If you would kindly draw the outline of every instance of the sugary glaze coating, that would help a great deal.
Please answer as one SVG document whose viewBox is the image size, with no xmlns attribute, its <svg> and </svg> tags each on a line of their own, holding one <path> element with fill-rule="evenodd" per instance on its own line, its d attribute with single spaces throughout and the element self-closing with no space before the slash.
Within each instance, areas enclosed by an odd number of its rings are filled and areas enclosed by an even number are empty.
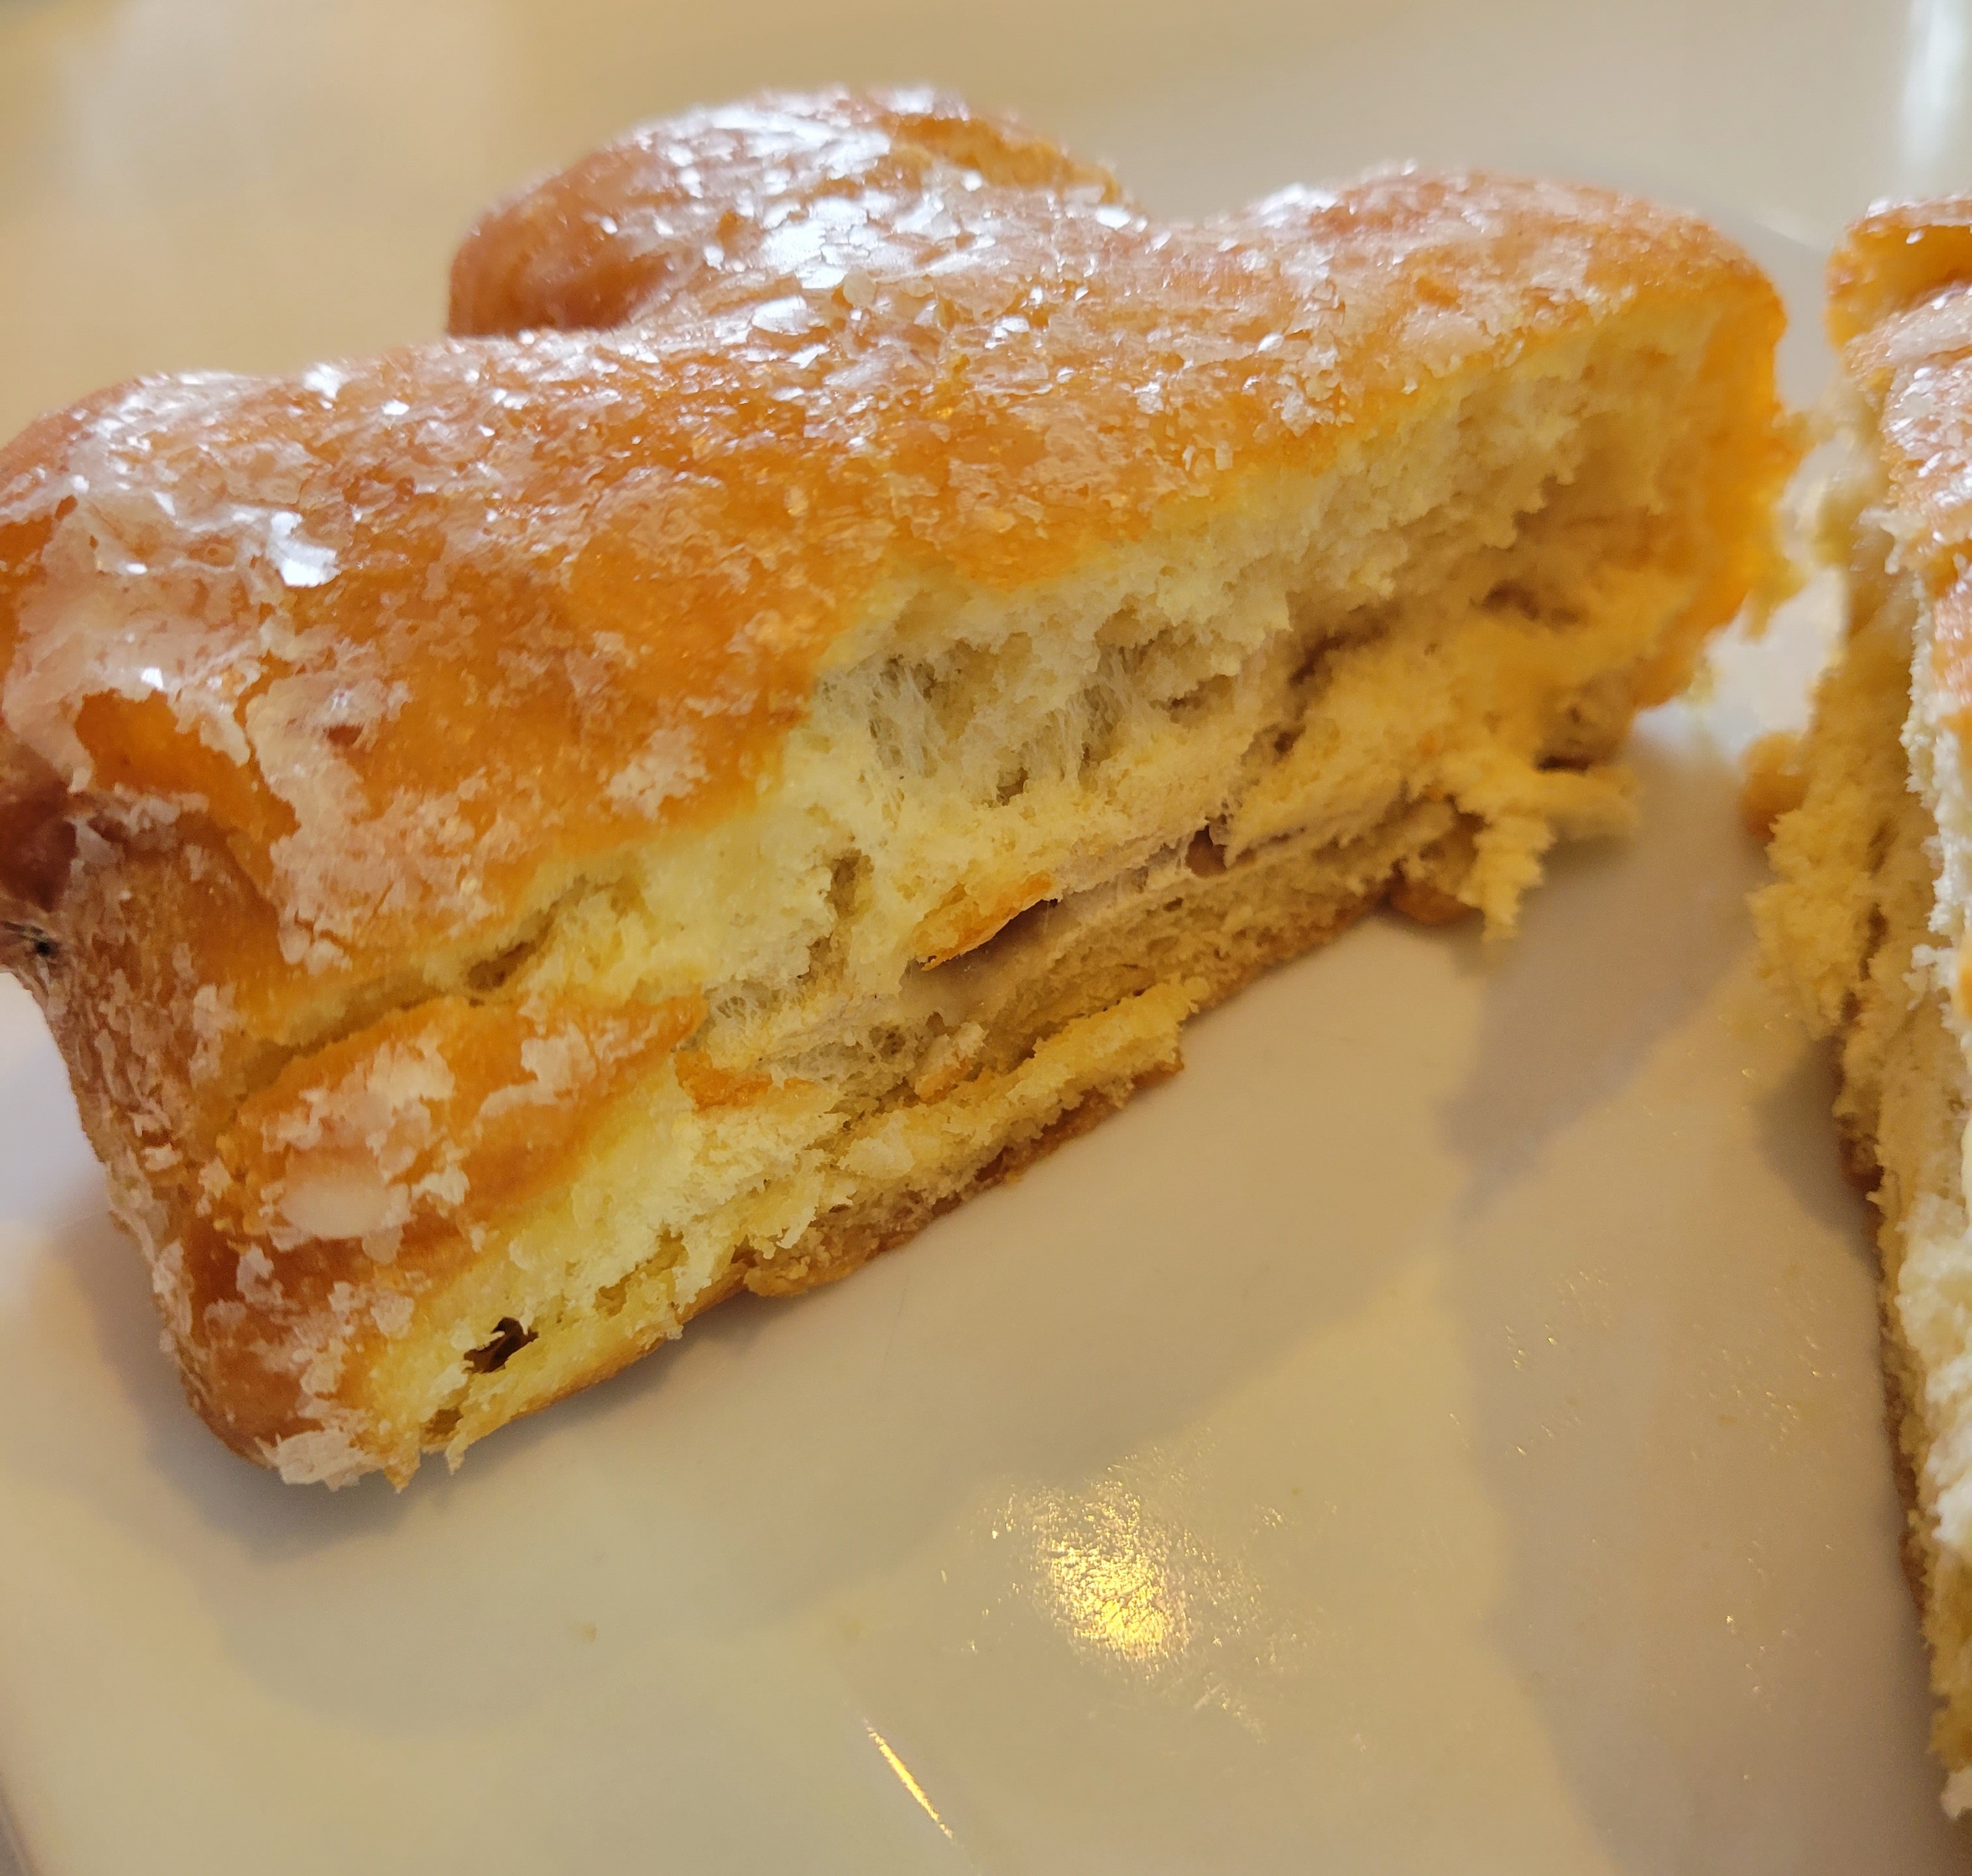
<svg viewBox="0 0 1972 1876">
<path fill-rule="evenodd" d="M 1882 467 L 1895 508 L 1901 566 L 1921 569 L 1938 612 L 1931 652 L 1939 702 L 1961 729 L 1972 713 L 1972 196 L 1880 207 L 1850 230 L 1830 261 L 1829 325 L 1852 387 L 1872 411 Z"/>
<path fill-rule="evenodd" d="M 465 1259 L 514 1196 L 461 1116 L 556 1112 L 511 1177 L 538 1190 L 576 1153 L 621 1078 L 691 1033 L 694 986 L 634 1011 L 489 1000 L 508 959 L 577 884 L 592 886 L 655 841 L 690 840 L 773 788 L 784 742 L 824 676 L 896 632 L 895 595 L 932 579 L 990 592 L 1024 592 L 1232 501 L 1285 465 L 1309 472 L 1437 381 L 1520 357 L 1638 302 L 1726 307 L 1706 368 L 1720 390 L 1706 469 L 1717 553 L 1634 702 L 1667 697 L 1764 569 L 1763 510 L 1788 455 L 1770 397 L 1778 303 L 1754 268 L 1701 223 L 1598 191 L 1490 177 L 1386 173 L 1331 194 L 1297 189 L 1203 224 L 1153 221 L 1105 174 L 945 97 L 830 94 L 700 113 L 634 132 L 487 217 L 454 266 L 451 338 L 278 380 L 203 375 L 132 382 L 38 423 L 0 454 L 0 863 L 12 967 L 37 989 L 63 1046 L 121 1212 L 146 1240 L 169 1330 L 197 1404 L 240 1450 L 309 1476 L 310 1440 L 339 1452 L 355 1437 L 335 1391 L 446 1262 Z M 966 948 L 1051 886 L 1044 878 L 923 939 L 926 961 Z M 361 1033 L 367 1068 L 353 1080 L 337 1053 Z"/>
</svg>

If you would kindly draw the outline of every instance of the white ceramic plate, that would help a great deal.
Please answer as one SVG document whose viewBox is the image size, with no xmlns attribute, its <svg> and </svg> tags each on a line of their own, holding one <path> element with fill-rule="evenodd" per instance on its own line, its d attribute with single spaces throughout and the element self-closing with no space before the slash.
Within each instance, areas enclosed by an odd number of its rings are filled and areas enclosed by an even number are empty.
<svg viewBox="0 0 1972 1876">
<path fill-rule="evenodd" d="M 1196 1026 L 1188 1072 L 1086 1140 L 838 1288 L 794 1303 L 732 1303 L 638 1369 L 392 1493 L 289 1490 L 221 1451 L 179 1402 L 135 1253 L 112 1228 L 54 1055 L 24 995 L 0 995 L 0 1785 L 39 1876 L 647 1871 L 1938 1871 L 1967 1860 L 1937 1809 L 1920 1649 L 1898 1568 L 1863 1209 L 1836 1174 L 1826 1072 L 1758 984 L 1742 902 L 1760 865 L 1734 819 L 1732 751 L 1755 723 L 1795 715 L 1828 608 L 1812 593 L 1780 642 L 1729 651 L 1712 705 L 1658 713 L 1637 741 L 1648 831 L 1562 860 L 1510 950 L 1375 922 Z M 1789 342 L 1792 390 L 1816 390 L 1818 253 L 1872 194 L 1972 181 L 1967 0 L 1843 4 L 1212 5 L 864 0 L 679 9 L 625 0 L 270 7 L 257 0 L 0 5 L 0 427 L 137 368 L 283 365 L 430 331 L 451 239 L 482 200 L 644 114 L 770 83 L 932 77 L 1026 110 L 1171 211 L 1198 211 L 1394 155 L 1513 163 L 1632 184 L 1714 210 L 1774 269 L 1808 331 Z"/>
</svg>

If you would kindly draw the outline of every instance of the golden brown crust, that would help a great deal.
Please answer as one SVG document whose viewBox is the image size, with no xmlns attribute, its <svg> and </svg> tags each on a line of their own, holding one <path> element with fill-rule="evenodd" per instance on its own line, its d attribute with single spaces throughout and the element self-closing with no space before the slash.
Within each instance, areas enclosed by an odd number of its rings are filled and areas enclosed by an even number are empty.
<svg viewBox="0 0 1972 1876">
<path fill-rule="evenodd" d="M 1930 591 L 1935 613 L 1931 656 L 1941 719 L 1961 726 L 1972 719 L 1972 581 L 1964 570 L 1972 549 L 1972 196 L 1881 206 L 1848 230 L 1829 263 L 1829 325 L 1849 380 L 1868 406 L 1888 490 L 1901 567 L 1915 574 Z"/>
<path fill-rule="evenodd" d="M 841 91 L 795 97 L 776 95 L 643 126 L 621 136 L 486 213 L 469 233 L 452 262 L 448 331 L 459 335 L 513 334 L 529 328 L 604 328 L 648 318 L 674 302 L 729 288 L 733 277 L 763 272 L 762 239 L 789 225 L 764 213 L 786 203 L 830 202 L 854 217 L 908 215 L 942 187 L 1001 191 L 1070 193 L 1091 207 L 1121 203 L 1121 186 L 1105 169 L 1080 161 L 1010 120 L 976 114 L 958 99 L 931 93 L 864 96 Z M 828 266 L 838 263 L 818 253 L 806 258 Z"/>
<path fill-rule="evenodd" d="M 790 1296 L 842 1279 L 877 1254 L 900 1247 L 930 1223 L 980 1192 L 1017 1179 L 1036 1162 L 1120 1111 L 1134 1094 L 1170 1078 L 1177 1070 L 1170 1066 L 1144 1073 L 1120 1088 L 1098 1090 L 1085 1097 L 1040 1131 L 1012 1143 L 959 1187 L 935 1197 L 911 1191 L 868 1208 L 847 1208 L 811 1228 L 790 1253 L 765 1263 L 749 1260 L 741 1268 L 736 1281 L 758 1295 Z"/>
<path fill-rule="evenodd" d="M 1895 1300 L 1886 1282 L 1879 1288 L 1879 1317 L 1885 1428 L 1891 1448 L 1894 1481 L 1904 1516 L 1899 1539 L 1899 1559 L 1906 1583 L 1921 1618 L 1927 1613 L 1928 1548 L 1924 1535 L 1925 1516 L 1919 1497 L 1918 1468 L 1927 1441 L 1921 1417 L 1915 1404 L 1922 1392 L 1912 1370 L 1910 1353 L 1895 1324 Z M 1869 1152 L 1873 1163 L 1873 1142 Z"/>
<path fill-rule="evenodd" d="M 1848 228 L 1830 256 L 1827 269 L 1827 321 L 1831 338 L 1841 348 L 1893 316 L 1935 296 L 1942 289 L 1972 281 L 1972 196 L 1961 195 L 1916 201 L 1879 204 Z"/>
<path fill-rule="evenodd" d="M 1932 1746 L 1948 1770 L 1955 1773 L 1972 1760 L 1972 1727 L 1955 1669 L 1967 1626 L 1969 1582 L 1964 1562 L 1938 1540 L 1934 1510 L 1925 1504 L 1924 1475 L 1934 1440 L 1925 1410 L 1925 1365 L 1905 1329 L 1898 1280 L 1913 1223 L 1918 1169 L 1906 1163 L 1894 1173 L 1885 1165 L 1889 1144 L 1879 1137 L 1885 1088 L 1879 1083 L 1865 1090 L 1847 1090 L 1838 1108 L 1837 1134 L 1844 1174 L 1877 1208 L 1878 1312 L 1885 1427 L 1902 1515 L 1899 1534 L 1899 1560 L 1933 1655 L 1933 1689 L 1941 1702 L 1933 1719 Z M 1928 1000 L 1902 1015 L 1887 1063 L 1893 1072 L 1910 1072 L 1921 1043 L 1913 1031 L 1942 1032 L 1937 1005 Z M 1837 1033 L 1845 1055 L 1859 1046 L 1866 1057 L 1872 1050 L 1860 1032 L 1882 1016 L 1866 1007 L 1881 994 L 1860 981 L 1850 1015 Z M 1891 941 L 1901 982 L 1916 934 L 1904 930 Z M 1942 1107 L 1949 1101 L 1948 1091 L 1932 1083 L 1928 1098 Z M 1880 877 L 1869 882 L 1872 891 L 1880 889 Z"/>
</svg>

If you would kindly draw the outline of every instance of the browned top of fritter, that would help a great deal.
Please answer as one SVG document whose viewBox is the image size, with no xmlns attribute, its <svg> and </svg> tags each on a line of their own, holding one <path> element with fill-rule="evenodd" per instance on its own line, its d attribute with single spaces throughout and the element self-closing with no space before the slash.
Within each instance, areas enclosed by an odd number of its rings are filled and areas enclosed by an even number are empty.
<svg viewBox="0 0 1972 1876">
<path fill-rule="evenodd" d="M 408 951 L 455 961 L 493 950 L 580 871 L 670 825 L 716 815 L 759 784 L 836 639 L 896 576 L 929 568 L 1004 588 L 1044 579 L 1284 464 L 1319 468 L 1344 437 L 1432 380 L 1580 328 L 1641 297 L 1708 296 L 1735 308 L 1745 336 L 1732 364 L 1757 375 L 1781 315 L 1753 267 L 1700 223 L 1595 190 L 1484 176 L 1389 173 L 1331 193 L 1294 189 L 1224 220 L 1183 225 L 1147 217 L 1106 174 L 944 97 L 833 94 L 705 111 L 639 129 L 487 217 L 457 257 L 452 338 L 276 380 L 207 374 L 133 381 L 42 421 L 0 454 L 0 822 L 8 891 L 54 926 L 77 821 L 109 840 L 204 843 L 244 878 L 260 909 L 213 939 L 220 965 L 271 1035 L 304 1026 L 310 986 L 376 980 Z"/>
<path fill-rule="evenodd" d="M 1869 406 L 1889 494 L 1900 567 L 1916 573 L 1930 587 L 1933 603 L 1932 666 L 1940 706 L 1963 726 L 1972 716 L 1972 196 L 1879 206 L 1850 228 L 1830 259 L 1828 323 L 1850 379 Z"/>
</svg>

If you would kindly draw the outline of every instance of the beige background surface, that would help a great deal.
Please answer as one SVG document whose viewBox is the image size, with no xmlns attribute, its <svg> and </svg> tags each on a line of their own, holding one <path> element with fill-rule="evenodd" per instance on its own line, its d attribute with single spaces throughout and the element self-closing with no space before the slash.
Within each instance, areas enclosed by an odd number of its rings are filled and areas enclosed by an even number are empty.
<svg viewBox="0 0 1972 1876">
<path fill-rule="evenodd" d="M 1741 903 L 1759 867 L 1732 818 L 1732 750 L 1755 724 L 1795 711 L 1828 596 L 1810 594 L 1789 641 L 1732 653 L 1705 713 L 1664 712 L 1640 742 L 1647 835 L 1564 860 L 1510 953 L 1374 922 L 1197 1026 L 1188 1074 L 1079 1146 L 840 1289 L 792 1306 L 732 1306 L 638 1372 L 478 1450 L 462 1474 L 330 1496 L 289 1493 L 220 1452 L 184 1411 L 158 1356 L 139 1262 L 109 1225 L 52 1055 L 23 997 L 0 1000 L 0 1785 L 44 1876 L 455 1870 L 1948 1871 L 1969 1859 L 1936 1810 L 1915 1629 L 1896 1571 L 1861 1209 L 1833 1171 L 1825 1075 L 1758 982 Z M 145 369 L 285 367 L 433 331 L 450 243 L 486 199 L 644 115 L 773 83 L 933 78 L 1022 110 L 1118 168 L 1158 208 L 1196 211 L 1394 155 L 1512 163 L 1633 183 L 1715 210 L 1771 265 L 1808 323 L 1788 354 L 1799 395 L 1826 369 L 1812 330 L 1819 251 L 1872 194 L 1972 180 L 1966 0 L 1876 5 L 1271 4 L 704 5 L 354 0 L 0 0 L 0 432 L 104 380 Z"/>
</svg>

